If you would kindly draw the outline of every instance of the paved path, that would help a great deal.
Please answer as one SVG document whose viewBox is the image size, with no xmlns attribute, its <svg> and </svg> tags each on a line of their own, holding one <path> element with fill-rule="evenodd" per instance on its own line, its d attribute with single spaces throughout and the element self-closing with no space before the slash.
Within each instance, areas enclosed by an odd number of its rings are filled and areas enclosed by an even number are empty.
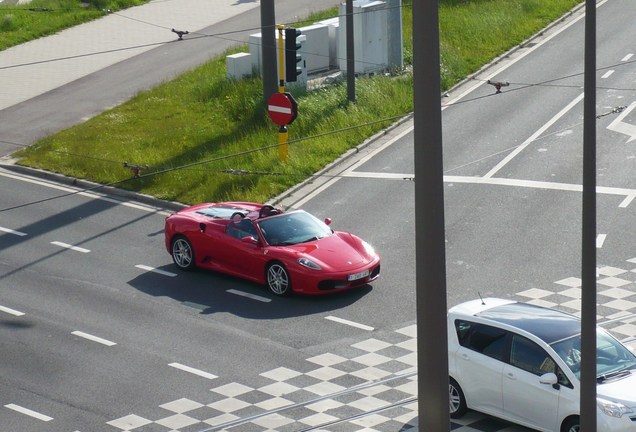
<svg viewBox="0 0 636 432">
<path fill-rule="evenodd" d="M 29 42 L 0 52 L 0 83 L 4 83 L 0 91 L 0 110 L 12 106 L 126 59 L 133 57 L 167 42 L 175 41 L 179 37 L 170 29 L 185 30 L 193 33 L 259 6 L 259 1 L 243 0 L 154 0 L 144 5 L 109 14 L 103 18 L 68 29 L 54 35 Z"/>
</svg>

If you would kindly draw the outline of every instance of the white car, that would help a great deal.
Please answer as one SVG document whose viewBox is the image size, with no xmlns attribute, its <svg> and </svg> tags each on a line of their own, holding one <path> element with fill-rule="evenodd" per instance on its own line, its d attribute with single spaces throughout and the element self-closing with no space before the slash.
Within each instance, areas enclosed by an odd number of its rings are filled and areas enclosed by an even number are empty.
<svg viewBox="0 0 636 432">
<path fill-rule="evenodd" d="M 467 302 L 451 308 L 448 314 L 449 369 L 449 392 L 450 414 L 452 418 L 459 418 L 471 409 L 537 430 L 553 432 L 579 432 L 580 358 L 580 341 L 581 323 L 578 317 L 561 311 L 503 299 L 487 298 Z M 604 330 L 597 327 L 597 431 L 636 431 L 636 356 L 624 345 Z"/>
</svg>

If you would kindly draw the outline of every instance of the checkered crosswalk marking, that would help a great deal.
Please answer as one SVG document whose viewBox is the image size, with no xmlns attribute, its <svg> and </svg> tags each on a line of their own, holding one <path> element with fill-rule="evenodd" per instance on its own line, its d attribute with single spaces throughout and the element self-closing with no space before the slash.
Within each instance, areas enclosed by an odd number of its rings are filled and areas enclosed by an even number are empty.
<svg viewBox="0 0 636 432">
<path fill-rule="evenodd" d="M 221 431 L 292 432 L 296 431 L 351 432 L 359 431 L 372 432 L 416 431 L 418 410 L 417 397 L 417 367 L 416 324 L 392 331 L 376 333 L 338 351 L 324 353 L 306 359 L 313 369 L 303 373 L 282 366 L 259 375 L 266 380 L 263 385 L 255 387 L 242 383 L 230 382 L 211 388 L 209 397 L 204 401 L 195 401 L 184 397 L 160 405 L 166 415 L 157 419 L 148 419 L 133 413 L 107 423 L 116 430 L 142 432 L 152 425 L 154 431 L 158 425 L 164 427 L 166 432 Z M 631 258 L 620 267 L 603 266 L 598 269 L 598 322 L 621 339 L 636 336 L 636 258 Z M 557 281 L 547 289 L 531 288 L 515 294 L 518 300 L 563 310 L 580 316 L 581 308 L 581 279 L 574 277 L 568 277 Z M 469 412 L 466 416 L 451 423 L 451 430 L 459 432 L 528 432 L 525 428 L 474 412 Z"/>
</svg>

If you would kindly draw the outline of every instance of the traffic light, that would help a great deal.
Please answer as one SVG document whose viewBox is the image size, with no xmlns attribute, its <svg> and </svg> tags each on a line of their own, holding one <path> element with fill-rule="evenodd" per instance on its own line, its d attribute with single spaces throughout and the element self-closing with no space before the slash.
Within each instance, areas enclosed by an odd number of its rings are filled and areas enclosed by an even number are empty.
<svg viewBox="0 0 636 432">
<path fill-rule="evenodd" d="M 297 76 L 302 73 L 302 68 L 297 65 L 302 61 L 302 56 L 296 52 L 301 48 L 301 44 L 297 42 L 297 37 L 301 35 L 301 30 L 294 28 L 285 28 L 285 78 L 286 82 L 293 82 L 297 81 Z"/>
</svg>

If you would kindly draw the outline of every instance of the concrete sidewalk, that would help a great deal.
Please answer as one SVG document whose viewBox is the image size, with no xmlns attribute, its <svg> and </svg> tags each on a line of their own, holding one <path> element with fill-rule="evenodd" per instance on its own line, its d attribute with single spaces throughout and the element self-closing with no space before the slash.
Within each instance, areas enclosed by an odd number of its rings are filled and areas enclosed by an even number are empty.
<svg viewBox="0 0 636 432">
<path fill-rule="evenodd" d="M 54 35 L 22 44 L 0 52 L 0 110 L 27 100 L 121 61 L 138 55 L 162 44 L 178 40 L 178 36 L 171 29 L 191 32 L 183 38 L 195 36 L 202 29 L 259 6 L 259 2 L 255 0 L 154 0 L 144 5 L 109 14 L 103 18 L 68 29 Z"/>
</svg>

